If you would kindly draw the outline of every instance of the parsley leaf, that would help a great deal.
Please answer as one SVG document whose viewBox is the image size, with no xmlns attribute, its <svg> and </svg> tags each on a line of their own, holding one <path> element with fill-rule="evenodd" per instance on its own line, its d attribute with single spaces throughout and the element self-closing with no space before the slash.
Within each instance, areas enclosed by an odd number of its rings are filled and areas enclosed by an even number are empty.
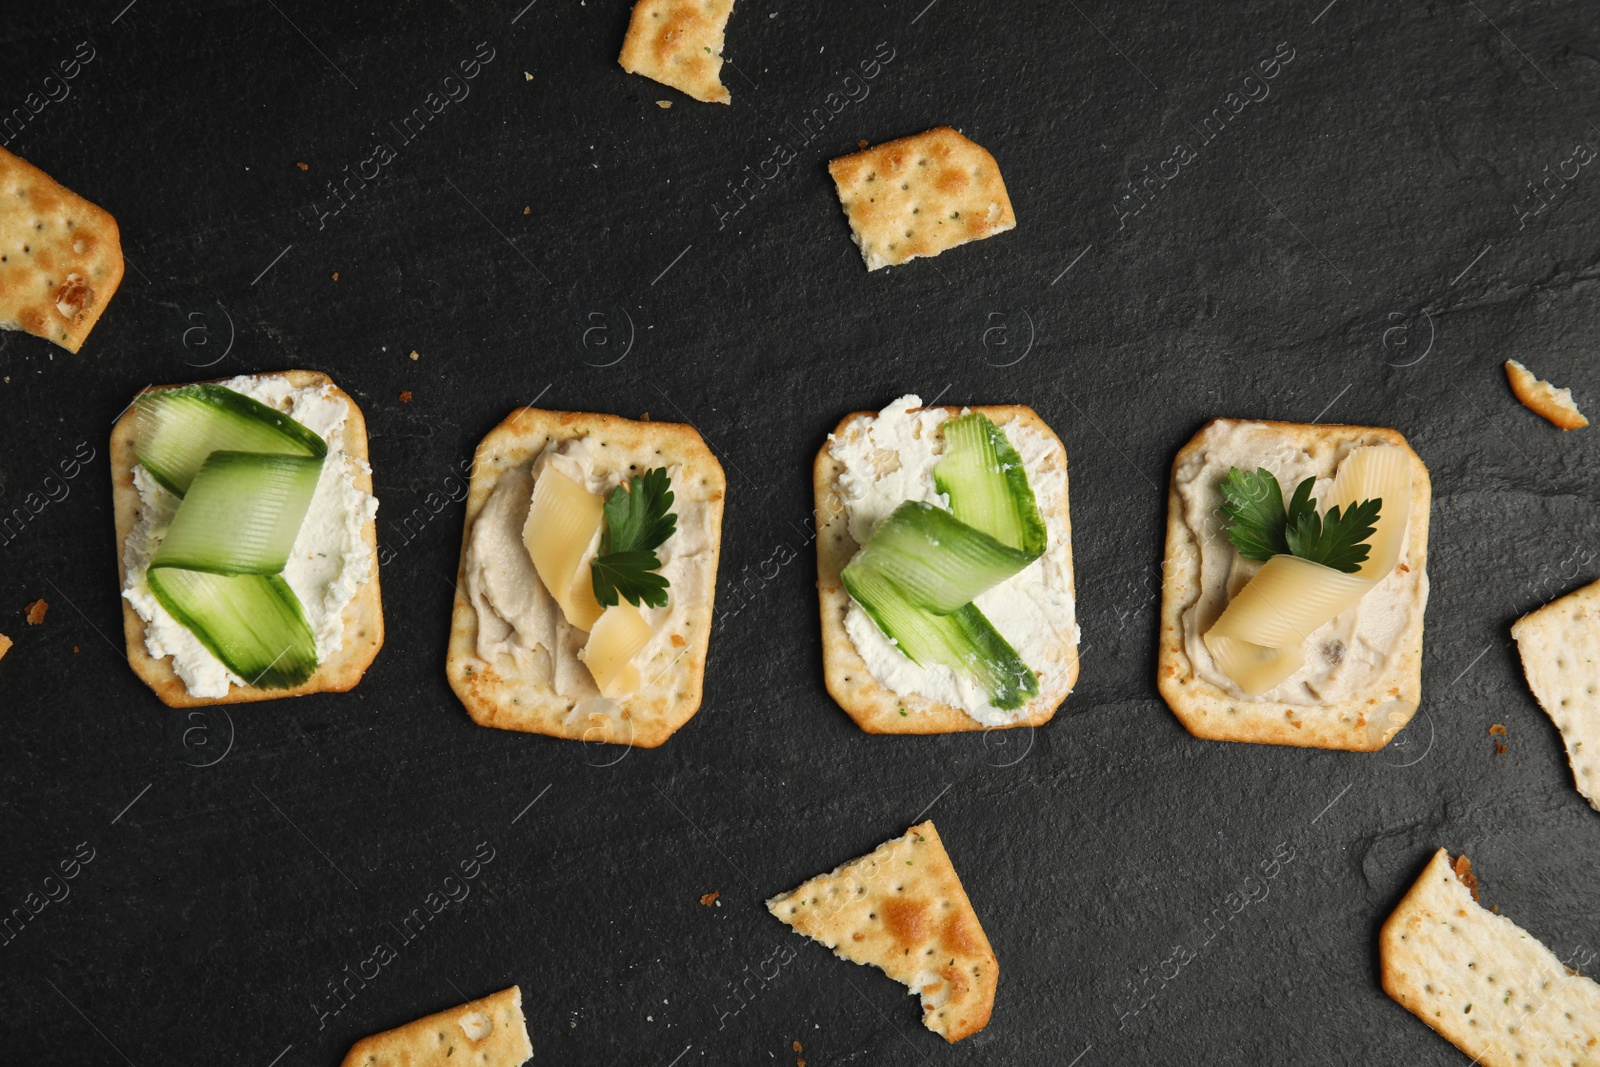
<svg viewBox="0 0 1600 1067">
<path fill-rule="evenodd" d="M 1342 515 L 1339 506 L 1332 507 L 1325 517 L 1319 519 L 1314 510 L 1301 516 L 1298 522 L 1286 528 L 1286 539 L 1293 554 L 1346 573 L 1355 573 L 1369 556 L 1371 546 L 1361 543 L 1373 534 L 1382 502 L 1380 497 L 1350 505 Z"/>
<path fill-rule="evenodd" d="M 675 498 L 665 468 L 652 468 L 613 489 L 604 506 L 605 528 L 600 553 L 591 564 L 591 577 L 596 600 L 604 607 L 616 606 L 619 596 L 636 606 L 664 607 L 667 603 L 668 580 L 656 573 L 662 565 L 654 550 L 662 545 L 676 529 L 676 515 L 670 510 Z"/>
</svg>

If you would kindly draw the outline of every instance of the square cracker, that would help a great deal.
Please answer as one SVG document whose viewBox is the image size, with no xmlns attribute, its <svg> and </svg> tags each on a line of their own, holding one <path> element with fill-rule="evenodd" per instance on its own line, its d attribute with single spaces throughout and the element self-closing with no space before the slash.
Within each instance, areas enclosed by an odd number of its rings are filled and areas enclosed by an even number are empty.
<svg viewBox="0 0 1600 1067">
<path fill-rule="evenodd" d="M 1568 969 L 1550 950 L 1510 920 L 1481 906 L 1453 868 L 1446 850 L 1439 849 L 1383 927 L 1378 940 L 1383 990 L 1483 1067 L 1565 1067 L 1600 1064 L 1600 985 Z"/>
<path fill-rule="evenodd" d="M 466 510 L 447 662 L 448 681 L 474 721 L 484 726 L 594 742 L 620 743 L 649 749 L 660 745 L 694 715 L 700 706 L 711 625 L 726 480 L 721 466 L 692 425 L 638 421 L 608 415 L 521 408 L 489 432 L 475 452 Z M 640 670 L 647 684 L 609 708 L 588 711 L 557 693 L 544 678 L 516 673 L 509 661 L 489 664 L 477 656 L 478 616 L 467 595 L 466 558 L 474 523 L 503 475 L 531 463 L 549 443 L 579 437 L 597 437 L 615 458 L 616 470 L 663 466 L 680 468 L 671 485 L 677 501 L 692 500 L 709 509 L 713 536 L 706 599 L 684 607 L 682 646 L 668 645 Z"/>
<path fill-rule="evenodd" d="M 878 412 L 862 411 L 845 416 L 816 455 L 813 471 L 818 563 L 818 580 L 825 684 L 831 696 L 865 732 L 887 734 L 927 734 L 1039 726 L 1048 721 L 1073 688 L 1078 675 L 1077 634 L 1060 635 L 1070 663 L 1066 676 L 1029 702 L 1021 719 L 1005 727 L 989 727 L 977 721 L 962 708 L 940 703 L 919 695 L 902 696 L 875 679 L 844 626 L 851 599 L 839 575 L 860 548 L 850 532 L 847 515 L 836 485 L 845 468 L 830 452 L 831 440 L 859 433 Z M 1067 455 L 1059 439 L 1032 408 L 1022 405 L 944 407 L 952 417 L 966 410 L 984 414 L 1002 429 L 1017 423 L 1047 435 L 1054 445 L 1049 465 L 1058 465 L 1065 483 L 1060 506 L 1052 516 L 1066 532 L 1065 543 L 1051 543 L 1045 551 L 1066 553 L 1066 571 L 1071 574 L 1071 524 L 1066 481 Z"/>
<path fill-rule="evenodd" d="M 918 256 L 935 256 L 958 245 L 987 238 L 1015 228 L 1015 216 L 997 163 L 988 151 L 949 127 L 941 127 L 884 144 L 833 160 L 828 166 L 852 232 L 869 271 L 903 263 Z"/>
<path fill-rule="evenodd" d="M 1175 456 L 1169 492 L 1157 670 L 1159 692 L 1191 735 L 1208 739 L 1360 751 L 1379 750 L 1410 721 L 1420 703 L 1423 619 L 1420 613 L 1401 639 L 1401 650 L 1392 669 L 1368 690 L 1341 702 L 1319 706 L 1299 705 L 1236 697 L 1197 675 L 1185 649 L 1183 614 L 1200 597 L 1200 545 L 1186 523 L 1176 481 L 1178 468 L 1204 448 L 1206 428 L 1229 420 L 1216 419 L 1203 428 Z M 1392 444 L 1403 449 L 1412 462 L 1413 495 L 1406 546 L 1399 565 L 1425 575 L 1432 484 L 1425 466 L 1400 433 L 1389 428 L 1239 420 L 1271 428 L 1321 460 L 1321 475 L 1331 474 L 1342 445 Z"/>
<path fill-rule="evenodd" d="M 1518 620 L 1511 628 L 1530 689 L 1561 733 L 1578 790 L 1600 811 L 1600 582 L 1596 582 L 1556 600 Z"/>
<path fill-rule="evenodd" d="M 21 330 L 46 339 L 76 354 L 120 284 L 124 270 L 118 227 L 112 215 L 65 188 L 36 167 L 0 147 L 0 329 Z"/>
<path fill-rule="evenodd" d="M 702 102 L 731 103 L 730 92 L 719 82 L 725 31 L 734 0 L 637 0 L 618 61 L 625 71 L 646 77 L 679 90 Z"/>
<path fill-rule="evenodd" d="M 766 902 L 770 912 L 791 927 L 833 949 L 841 959 L 876 966 L 922 999 L 925 1026 L 953 1043 L 984 1028 L 990 1020 L 998 981 L 999 964 L 932 821 L 926 821 L 864 856 Z"/>
<path fill-rule="evenodd" d="M 360 1040 L 349 1050 L 340 1067 L 517 1067 L 533 1056 L 522 1010 L 520 987 L 515 986 Z"/>
<path fill-rule="evenodd" d="M 145 622 L 126 599 L 121 597 L 127 655 L 131 668 L 166 705 L 179 708 L 252 702 L 323 692 L 346 692 L 358 683 L 382 646 L 385 632 L 379 581 L 375 520 L 365 523 L 362 534 L 370 553 L 369 577 L 342 611 L 345 638 L 341 647 L 321 663 L 307 681 L 293 688 L 273 689 L 233 685 L 225 698 L 194 698 L 171 666 L 170 657 L 153 658 L 145 646 Z M 121 547 L 141 517 L 143 504 L 132 475 L 136 464 L 136 412 L 132 404 L 113 427 L 110 445 L 117 552 L 119 594 L 126 576 Z M 369 458 L 366 425 L 360 407 L 325 374 L 301 369 L 257 375 L 257 377 L 285 377 L 296 389 L 327 385 L 347 407 L 343 453 L 365 465 Z M 371 470 L 357 467 L 353 477 L 358 489 L 372 493 Z M 146 392 L 175 386 L 151 386 Z"/>
</svg>

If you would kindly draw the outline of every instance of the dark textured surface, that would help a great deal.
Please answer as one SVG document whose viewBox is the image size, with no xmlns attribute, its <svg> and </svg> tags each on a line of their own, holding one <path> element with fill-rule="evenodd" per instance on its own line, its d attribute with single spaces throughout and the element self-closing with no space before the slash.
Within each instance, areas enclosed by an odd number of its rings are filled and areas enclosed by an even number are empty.
<svg viewBox="0 0 1600 1067">
<path fill-rule="evenodd" d="M 0 1058 L 9 1063 L 334 1065 L 355 1038 L 517 981 L 539 1063 L 1231 1063 L 1466 1062 L 1379 990 L 1376 928 L 1438 844 L 1473 855 L 1491 901 L 1575 964 L 1600 950 L 1593 881 L 1600 821 L 1573 790 L 1557 733 L 1527 693 L 1506 628 L 1519 613 L 1596 576 L 1598 430 L 1561 434 L 1514 403 L 1498 364 L 1515 356 L 1600 409 L 1594 357 L 1600 169 L 1561 162 L 1599 144 L 1600 22 L 1586 3 L 986 3 L 817 5 L 741 0 L 729 31 L 731 108 L 700 104 L 616 68 L 626 0 L 442 4 L 96 2 L 8 15 L 0 36 L 0 109 L 18 107 L 86 39 L 96 56 L 9 146 L 117 216 L 131 265 L 120 293 L 79 357 L 18 334 L 0 335 L 0 504 L 8 514 L 33 491 L 59 496 L 0 548 L 0 629 L 18 641 L 0 666 L 0 906 L 17 908 L 82 841 L 94 858 L 0 953 Z M 1356 755 L 1203 742 L 1189 738 L 1155 695 L 1153 665 L 1167 463 L 1191 432 L 1216 414 L 1394 425 L 1434 472 L 1423 712 L 1385 752 Z M 184 718 L 159 706 L 123 663 L 105 441 L 112 418 L 142 385 L 290 367 L 325 369 L 363 404 L 371 428 L 389 642 L 357 691 Z M 478 438 L 512 408 L 538 398 L 543 406 L 692 420 L 723 459 L 730 479 L 718 613 L 702 712 L 661 750 L 599 749 L 472 726 L 442 673 L 462 506 L 441 499 Z M 810 458 L 839 416 L 911 391 L 931 401 L 1033 404 L 1068 445 L 1083 644 L 1082 681 L 1053 723 L 1031 733 L 880 739 L 861 735 L 822 690 L 808 528 Z M 937 822 L 1002 964 L 990 1028 L 947 1050 L 901 988 L 787 932 L 760 902 L 900 832 L 926 810 Z M 998 157 L 1020 221 L 1014 233 L 869 277 L 849 239 L 823 164 L 848 149 L 947 122 Z M 493 60 L 408 143 L 391 128 L 482 43 Z M 395 928 L 481 846 L 494 859 L 409 943 Z M 1196 130 L 1263 58 L 1294 54 L 1209 143 Z M 381 142 L 395 157 L 338 214 L 326 186 Z M 1125 183 L 1161 169 L 1180 141 L 1196 156 L 1119 226 Z M 736 214 L 726 185 L 770 158 L 784 136 L 796 157 Z M 396 952 L 336 1013 L 329 985 L 363 968 L 380 941 Z M 1526 220 L 1545 167 L 1578 174 Z M 824 130 L 807 144 L 789 128 L 838 93 Z M 65 488 L 45 480 L 83 443 L 96 455 Z M 864 87 L 844 75 L 876 52 L 893 56 Z M 36 597 L 53 605 L 42 627 L 21 618 Z M 1508 726 L 1504 756 L 1485 731 Z"/>
</svg>

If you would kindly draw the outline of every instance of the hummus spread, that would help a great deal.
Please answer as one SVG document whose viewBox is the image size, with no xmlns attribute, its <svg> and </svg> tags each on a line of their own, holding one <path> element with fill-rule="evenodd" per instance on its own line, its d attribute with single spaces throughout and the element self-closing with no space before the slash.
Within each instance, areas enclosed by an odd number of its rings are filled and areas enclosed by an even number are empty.
<svg viewBox="0 0 1600 1067">
<path fill-rule="evenodd" d="M 1218 420 L 1205 429 L 1200 446 L 1174 471 L 1173 482 L 1181 502 L 1183 520 L 1195 542 L 1200 564 L 1198 598 L 1182 613 L 1185 650 L 1197 675 L 1237 699 L 1296 705 L 1334 704 L 1357 696 L 1389 672 L 1409 630 L 1422 616 L 1430 587 L 1423 568 L 1411 566 L 1411 523 L 1401 546 L 1400 563 L 1354 606 L 1307 636 L 1304 665 L 1280 685 L 1256 697 L 1248 696 L 1216 666 L 1201 638 L 1232 599 L 1264 564 L 1243 558 L 1228 539 L 1220 485 L 1232 466 L 1251 471 L 1264 467 L 1277 478 L 1286 500 L 1306 477 L 1316 477 L 1313 496 L 1320 510 L 1345 457 L 1359 446 L 1389 443 L 1378 437 L 1314 445 L 1309 452 L 1265 424 Z"/>
<path fill-rule="evenodd" d="M 1065 471 L 1059 465 L 1047 470 L 1043 464 L 1057 446 L 1053 438 L 1021 423 L 1012 423 L 1001 428 L 1021 458 L 1047 529 L 1048 541 L 1044 554 L 1020 572 L 976 598 L 974 603 L 1038 677 L 1041 692 L 1050 691 L 1071 668 L 1079 635 L 1071 590 L 1070 539 L 1058 516 L 1063 509 L 1066 486 Z M 942 408 L 920 410 L 921 398 L 910 394 L 894 402 L 846 438 L 831 437 L 830 453 L 844 468 L 837 482 L 851 537 L 864 545 L 878 526 L 904 501 L 921 501 L 948 509 L 948 498 L 937 491 L 931 471 L 943 452 L 942 425 L 950 415 Z M 920 666 L 901 652 L 855 601 L 850 602 L 844 628 L 875 679 L 900 695 L 920 695 L 934 702 L 964 709 L 973 719 L 987 726 L 1004 726 L 1027 717 L 1027 707 L 1005 710 L 991 707 L 985 689 L 945 665 Z"/>
<path fill-rule="evenodd" d="M 378 501 L 355 484 L 355 471 L 368 472 L 365 463 L 343 452 L 347 404 L 327 385 L 297 388 L 281 375 L 235 377 L 219 384 L 287 414 L 323 438 L 329 449 L 315 492 L 282 575 L 298 598 L 314 636 L 319 663 L 342 646 L 344 633 L 343 610 L 370 577 L 373 552 L 362 538 L 363 527 L 375 517 Z M 173 669 L 193 697 L 225 698 L 231 685 L 247 685 L 155 600 L 145 576 L 182 500 L 157 482 L 141 464 L 134 468 L 134 482 L 141 498 L 142 514 L 123 546 L 125 577 L 122 593 L 145 623 L 147 651 L 156 659 L 171 655 Z"/>
<path fill-rule="evenodd" d="M 538 576 L 522 536 L 538 474 L 546 463 L 602 498 L 637 471 L 608 470 L 597 463 L 596 450 L 586 437 L 554 441 L 529 463 L 503 474 L 471 527 L 465 561 L 466 596 L 478 616 L 477 656 L 490 664 L 509 661 L 517 673 L 539 677 L 560 696 L 576 704 L 601 696 L 587 667 L 576 656 L 590 635 L 573 627 Z M 682 641 L 682 621 L 689 607 L 711 596 L 714 539 L 709 508 L 675 491 L 672 509 L 677 517 L 675 531 L 656 552 L 669 585 L 667 607 L 639 609 L 654 633 L 650 642 L 631 661 L 648 664 L 675 634 Z M 598 532 L 582 557 L 578 572 L 586 576 L 604 532 Z M 677 480 L 679 468 L 668 467 L 669 479 Z"/>
</svg>

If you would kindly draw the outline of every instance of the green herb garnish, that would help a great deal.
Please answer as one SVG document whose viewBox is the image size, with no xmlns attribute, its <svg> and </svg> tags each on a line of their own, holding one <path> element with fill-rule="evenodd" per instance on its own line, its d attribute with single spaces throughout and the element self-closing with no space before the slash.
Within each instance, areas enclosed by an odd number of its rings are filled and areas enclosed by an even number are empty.
<svg viewBox="0 0 1600 1067">
<path fill-rule="evenodd" d="M 615 487 L 604 504 L 605 529 L 600 552 L 591 564 L 592 586 L 598 603 L 604 607 L 616 606 L 620 597 L 637 606 L 666 607 L 669 582 L 657 572 L 662 565 L 656 551 L 676 530 L 676 515 L 670 510 L 675 498 L 665 468 L 653 468 L 633 477 L 629 484 Z"/>
<path fill-rule="evenodd" d="M 1286 510 L 1277 478 L 1262 467 L 1251 473 L 1234 467 L 1221 482 L 1222 512 L 1228 523 L 1228 538 L 1244 558 L 1263 562 L 1278 554 L 1291 554 L 1349 574 L 1358 571 L 1369 555 L 1370 546 L 1363 544 L 1374 532 L 1382 501 L 1370 498 L 1342 510 L 1337 505 L 1320 517 L 1310 497 L 1315 479 L 1310 477 L 1298 484 Z"/>
</svg>

